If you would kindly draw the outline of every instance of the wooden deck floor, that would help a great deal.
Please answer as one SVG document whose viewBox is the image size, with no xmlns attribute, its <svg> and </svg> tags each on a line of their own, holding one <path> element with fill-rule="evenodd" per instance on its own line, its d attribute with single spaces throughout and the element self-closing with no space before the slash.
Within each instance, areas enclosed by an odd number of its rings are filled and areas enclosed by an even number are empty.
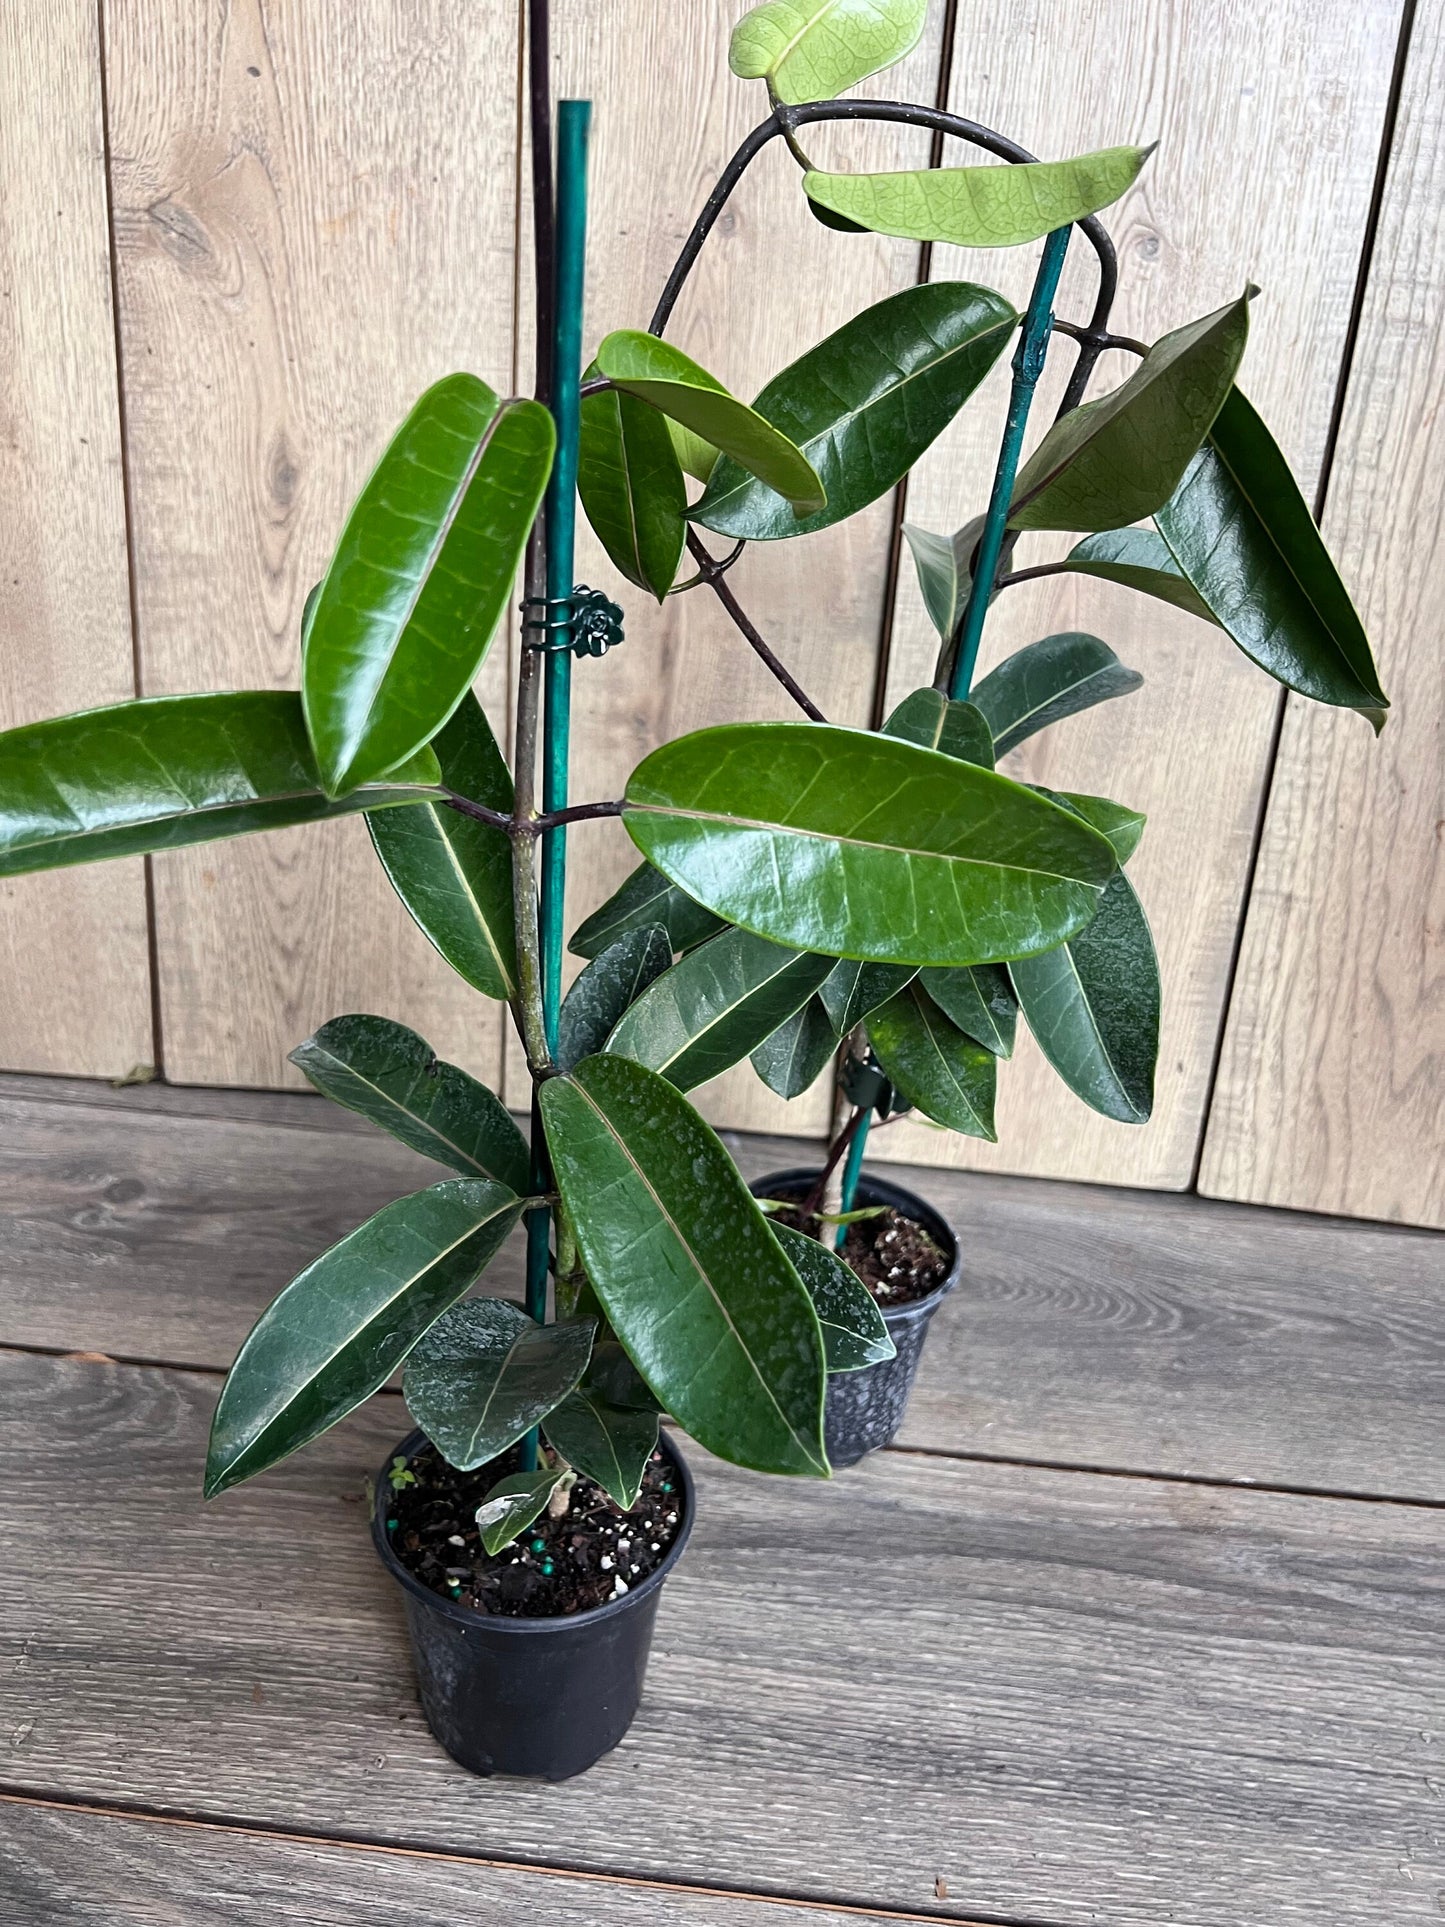
<svg viewBox="0 0 1445 1927">
<path fill-rule="evenodd" d="M 415 1708 L 399 1609 L 365 1539 L 363 1481 L 406 1421 L 391 1393 L 287 1465 L 203 1509 L 198 1478 L 218 1376 L 260 1305 L 317 1249 L 433 1169 L 316 1099 L 0 1079 L 0 1927 L 547 1923 L 547 1927 L 835 1927 L 901 1917 L 1042 1927 L 1368 1927 L 1445 1917 L 1445 1457 L 1445 1239 L 1165 1196 L 932 1173 L 917 1178 L 961 1230 L 967 1281 L 939 1316 L 901 1446 L 821 1486 L 762 1480 L 704 1460 L 693 1547 L 665 1595 L 645 1704 L 629 1740 L 588 1776 L 558 1787 L 472 1780 L 435 1748 Z M 749 1172 L 797 1159 L 796 1145 L 743 1143 Z"/>
</svg>

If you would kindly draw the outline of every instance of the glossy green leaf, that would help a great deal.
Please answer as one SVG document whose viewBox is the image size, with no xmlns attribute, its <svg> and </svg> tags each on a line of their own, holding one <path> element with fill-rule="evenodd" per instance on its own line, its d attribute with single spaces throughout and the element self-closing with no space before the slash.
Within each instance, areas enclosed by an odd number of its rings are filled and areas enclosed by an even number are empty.
<svg viewBox="0 0 1445 1927">
<path fill-rule="evenodd" d="M 763 1082 L 781 1098 L 789 1101 L 809 1089 L 832 1059 L 839 1043 L 826 1009 L 816 994 L 751 1052 L 751 1062 Z"/>
<path fill-rule="evenodd" d="M 670 417 L 665 417 L 667 429 L 680 465 L 686 474 L 705 485 L 720 454 L 717 447 Z"/>
<path fill-rule="evenodd" d="M 508 1475 L 490 1488 L 475 1515 L 484 1547 L 488 1554 L 496 1556 L 540 1516 L 558 1489 L 574 1483 L 574 1473 L 567 1465 L 543 1465 L 535 1471 Z"/>
<path fill-rule="evenodd" d="M 1248 294 L 1231 305 L 1160 339 L 1121 388 L 1064 416 L 1054 424 L 1018 474 L 1008 524 L 1018 529 L 1112 530 L 1153 514 L 1169 501 L 1227 397 L 1242 356 L 1248 332 Z"/>
<path fill-rule="evenodd" d="M 598 348 L 597 365 L 614 385 L 646 402 L 712 444 L 791 503 L 797 515 L 807 516 L 824 507 L 827 491 L 805 456 L 788 436 L 726 390 L 721 383 L 669 343 L 639 331 L 623 330 L 607 335 Z M 781 512 L 792 515 L 784 502 Z"/>
<path fill-rule="evenodd" d="M 1099 639 L 1076 631 L 1046 637 L 1015 652 L 973 687 L 972 700 L 985 717 L 993 736 L 996 755 L 1002 756 L 1042 728 L 1111 698 L 1127 694 L 1142 686 L 1143 676 L 1123 666 L 1110 648 Z"/>
<path fill-rule="evenodd" d="M 988 769 L 993 769 L 995 754 L 992 735 L 983 713 L 971 702 L 950 699 L 934 688 L 922 688 L 905 697 L 883 724 L 884 733 Z"/>
<path fill-rule="evenodd" d="M 927 1117 L 958 1132 L 992 1142 L 997 1140 L 993 1121 L 998 1063 L 995 1055 L 952 1022 L 917 981 L 871 1016 L 867 1030 L 874 1052 L 896 1091 Z"/>
<path fill-rule="evenodd" d="M 469 689 L 512 592 L 517 566 L 549 475 L 555 438 L 550 413 L 533 400 L 504 401 L 473 375 L 444 377 L 421 397 L 375 468 L 351 513 L 323 583 L 303 651 L 302 693 L 309 733 L 328 794 L 338 795 L 388 772 L 427 743 Z"/>
<path fill-rule="evenodd" d="M 808 1293 L 782 1252 L 721 1142 L 668 1080 L 628 1059 L 608 1054 L 583 1061 L 571 1074 L 545 1080 L 539 1098 L 556 1178 L 576 1234 L 589 1278 L 608 1319 L 657 1399 L 705 1449 L 760 1471 L 827 1476 L 821 1428 L 825 1370 L 821 1334 Z"/>
<path fill-rule="evenodd" d="M 972 580 L 970 563 L 982 532 L 984 517 L 974 517 L 953 535 L 945 537 L 905 522 L 903 532 L 912 556 L 926 612 L 944 642 L 951 640 L 962 618 Z"/>
<path fill-rule="evenodd" d="M 624 1014 L 607 1041 L 607 1049 L 664 1074 L 679 1090 L 691 1089 L 738 1063 L 810 999 L 832 968 L 832 959 L 787 948 L 741 929 L 727 928 L 688 954 L 656 979 Z"/>
<path fill-rule="evenodd" d="M 686 487 L 666 416 L 628 393 L 610 389 L 582 399 L 577 488 L 587 518 L 615 566 L 629 580 L 661 600 L 674 583 L 685 536 Z"/>
<path fill-rule="evenodd" d="M 659 1421 L 656 1411 L 630 1409 L 609 1404 L 585 1383 L 550 1411 L 544 1422 L 545 1435 L 553 1447 L 575 1470 L 598 1483 L 625 1512 L 636 1503 L 646 1468 L 658 1441 Z"/>
<path fill-rule="evenodd" d="M 1013 1052 L 1018 1008 L 1008 971 L 997 964 L 945 970 L 928 970 L 920 973 L 918 984 L 959 1030 L 999 1058 L 1010 1058 Z"/>
<path fill-rule="evenodd" d="M 1091 535 L 1075 546 L 1060 565 L 1064 570 L 1110 581 L 1159 599 L 1213 624 L 1217 619 L 1180 569 L 1163 539 L 1154 529 L 1126 528 Z"/>
<path fill-rule="evenodd" d="M 821 477 L 827 506 L 796 513 L 747 463 L 725 459 L 716 466 L 691 517 L 706 528 L 735 538 L 773 540 L 814 531 L 847 518 L 894 487 L 954 417 L 1008 344 L 1019 317 L 1002 295 L 966 283 L 934 282 L 905 289 L 864 310 L 773 378 L 756 397 L 755 409 L 801 449 Z"/>
<path fill-rule="evenodd" d="M 1141 839 L 1147 820 L 1145 814 L 1107 798 L 1086 794 L 1054 791 L 1043 786 L 1032 786 L 1040 794 L 1080 817 L 1108 839 L 1121 866 L 1133 855 Z"/>
<path fill-rule="evenodd" d="M 354 812 L 404 804 L 416 806 L 435 790 L 440 771 L 429 749 L 383 781 L 332 801 L 324 793 L 307 738 L 299 698 L 291 692 L 258 691 L 144 699 L 48 720 L 0 733 L 0 877 L 180 847 Z"/>
<path fill-rule="evenodd" d="M 1000 775 L 890 737 L 817 724 L 762 723 L 721 726 L 684 736 L 647 756 L 629 781 L 623 823 L 648 858 L 692 896 L 736 924 L 799 949 L 885 962 L 946 965 L 992 961 L 1051 948 L 1087 921 L 1116 863 L 1108 842 L 1068 814 Z"/>
<path fill-rule="evenodd" d="M 896 1348 L 875 1299 L 847 1263 L 813 1237 L 785 1225 L 773 1224 L 772 1231 L 811 1295 L 822 1331 L 827 1369 L 830 1374 L 859 1370 L 896 1356 Z"/>
<path fill-rule="evenodd" d="M 604 1337 L 596 1341 L 584 1384 L 606 1404 L 626 1410 L 659 1411 L 657 1400 L 616 1338 Z"/>
<path fill-rule="evenodd" d="M 572 953 L 591 960 L 626 933 L 655 924 L 664 927 L 674 952 L 686 952 L 724 928 L 724 921 L 693 900 L 645 860 L 628 876 L 612 897 L 579 926 L 568 946 Z"/>
<path fill-rule="evenodd" d="M 1121 871 L 1109 885 L 1094 921 L 1058 950 L 1010 965 L 1010 971 L 1025 1017 L 1047 1059 L 1067 1084 L 1092 1109 L 1124 1123 L 1144 1123 L 1151 1113 L 1159 1034 L 1160 986 L 1157 961 L 1146 919 L 1131 885 Z"/>
<path fill-rule="evenodd" d="M 843 959 L 836 964 L 820 988 L 819 995 L 835 1032 L 840 1037 L 846 1036 L 874 1010 L 897 994 L 916 975 L 914 967 L 864 962 L 852 959 Z"/>
<path fill-rule="evenodd" d="M 364 1116 L 414 1150 L 467 1176 L 493 1178 L 519 1194 L 529 1183 L 530 1156 L 527 1143 L 499 1099 L 487 1087 L 456 1066 L 438 1059 L 428 1044 L 411 1029 L 384 1017 L 356 1014 L 333 1019 L 289 1055 L 315 1087 L 337 1103 Z"/>
<path fill-rule="evenodd" d="M 423 1337 L 408 1358 L 403 1383 L 404 1398 L 414 1418 L 450 1465 L 469 1471 L 489 1462 L 526 1433 L 576 1387 L 586 1368 L 597 1324 L 590 1317 L 540 1325 L 518 1306 L 498 1299 L 475 1298 L 453 1306 Z"/>
<path fill-rule="evenodd" d="M 301 1272 L 267 1307 L 243 1344 L 227 1377 L 213 1421 L 205 1480 L 208 1497 L 276 1463 L 323 1432 L 383 1385 L 434 1321 L 468 1290 L 516 1224 L 524 1201 L 495 1181 L 458 1179 L 444 1182 L 389 1204 Z"/>
<path fill-rule="evenodd" d="M 672 964 L 672 947 L 666 931 L 659 923 L 634 928 L 602 952 L 580 974 L 567 993 L 560 1010 L 557 1060 L 564 1070 L 605 1047 L 608 1036 L 637 997 Z"/>
<path fill-rule="evenodd" d="M 506 833 L 439 802 L 367 819 L 372 843 L 394 889 L 416 923 L 445 960 L 474 988 L 501 1001 L 513 997 L 517 988 L 511 846 Z M 457 793 L 493 809 L 509 813 L 513 802 L 513 781 L 480 705 L 470 691 L 433 742 L 444 784 Z"/>
<path fill-rule="evenodd" d="M 870 174 L 807 171 L 802 184 L 811 201 L 869 231 L 914 240 L 979 248 L 1011 247 L 1030 242 L 1099 210 L 1120 198 L 1134 182 L 1153 147 L 1118 146 L 1055 162 L 980 165 Z"/>
<path fill-rule="evenodd" d="M 903 58 L 919 41 L 926 18 L 928 0 L 764 0 L 744 15 L 733 30 L 729 55 L 731 70 L 741 78 L 765 78 L 778 99 L 789 104 L 828 99 Z"/>
<path fill-rule="evenodd" d="M 1284 685 L 1313 700 L 1361 710 L 1379 733 L 1388 706 L 1361 621 L 1283 456 L 1257 412 L 1238 390 L 1233 390 L 1216 420 L 1210 438 L 1172 498 L 1155 519 L 1172 556 L 1217 620 L 1244 653 Z"/>
</svg>

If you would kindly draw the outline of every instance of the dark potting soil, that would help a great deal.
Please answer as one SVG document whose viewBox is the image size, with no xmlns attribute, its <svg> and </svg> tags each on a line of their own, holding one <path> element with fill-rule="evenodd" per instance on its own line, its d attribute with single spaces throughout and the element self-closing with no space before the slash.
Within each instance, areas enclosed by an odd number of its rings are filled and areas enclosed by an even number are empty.
<svg viewBox="0 0 1445 1927">
<path fill-rule="evenodd" d="M 522 1469 L 519 1445 L 477 1471 L 457 1471 L 429 1443 L 407 1460 L 415 1482 L 382 1490 L 390 1546 L 403 1565 L 435 1593 L 478 1611 L 501 1616 L 539 1618 L 576 1614 L 622 1596 L 661 1564 L 679 1531 L 683 1512 L 683 1484 L 664 1446 L 653 1453 L 636 1507 L 624 1513 L 596 1483 L 580 1477 L 571 1490 L 567 1513 L 555 1519 L 546 1511 L 510 1545 L 494 1556 L 485 1551 L 474 1514 L 496 1481 Z"/>
<path fill-rule="evenodd" d="M 948 1269 L 948 1257 L 924 1227 L 889 1206 L 880 1215 L 862 1219 L 848 1226 L 841 1255 L 868 1288 L 881 1308 L 886 1309 L 914 1302 L 926 1296 L 945 1280 Z M 830 1241 L 836 1227 L 819 1224 L 815 1217 L 804 1221 L 796 1211 L 775 1213 L 776 1221 Z"/>
</svg>

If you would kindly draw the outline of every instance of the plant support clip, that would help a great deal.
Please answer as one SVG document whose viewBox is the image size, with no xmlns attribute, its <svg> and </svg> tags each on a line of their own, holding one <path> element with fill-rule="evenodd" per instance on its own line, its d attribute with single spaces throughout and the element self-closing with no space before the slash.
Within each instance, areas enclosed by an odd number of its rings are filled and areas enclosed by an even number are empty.
<svg viewBox="0 0 1445 1927">
<path fill-rule="evenodd" d="M 527 597 L 522 603 L 523 631 L 540 635 L 544 639 L 527 641 L 524 646 L 539 653 L 561 653 L 570 650 L 575 656 L 599 658 L 624 640 L 623 610 L 602 592 L 577 583 L 568 596 L 555 598 Z"/>
</svg>

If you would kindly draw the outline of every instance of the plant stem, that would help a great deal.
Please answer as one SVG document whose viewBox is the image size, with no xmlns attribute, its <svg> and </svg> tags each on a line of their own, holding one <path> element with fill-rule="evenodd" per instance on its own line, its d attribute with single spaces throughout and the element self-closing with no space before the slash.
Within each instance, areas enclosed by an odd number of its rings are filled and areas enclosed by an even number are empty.
<svg viewBox="0 0 1445 1927">
<path fill-rule="evenodd" d="M 860 1108 L 854 1110 L 848 1121 L 828 1149 L 823 1167 L 813 1188 L 798 1208 L 800 1217 L 805 1221 L 816 1214 L 821 1206 L 828 1182 L 839 1162 L 845 1155 L 862 1118 L 868 1113 Z"/>
<path fill-rule="evenodd" d="M 739 604 L 729 585 L 723 579 L 723 572 L 694 531 L 688 530 L 687 541 L 689 551 L 698 562 L 701 575 L 710 584 L 722 605 L 761 660 L 810 720 L 825 722 L 826 718 L 775 654 Z"/>
</svg>

